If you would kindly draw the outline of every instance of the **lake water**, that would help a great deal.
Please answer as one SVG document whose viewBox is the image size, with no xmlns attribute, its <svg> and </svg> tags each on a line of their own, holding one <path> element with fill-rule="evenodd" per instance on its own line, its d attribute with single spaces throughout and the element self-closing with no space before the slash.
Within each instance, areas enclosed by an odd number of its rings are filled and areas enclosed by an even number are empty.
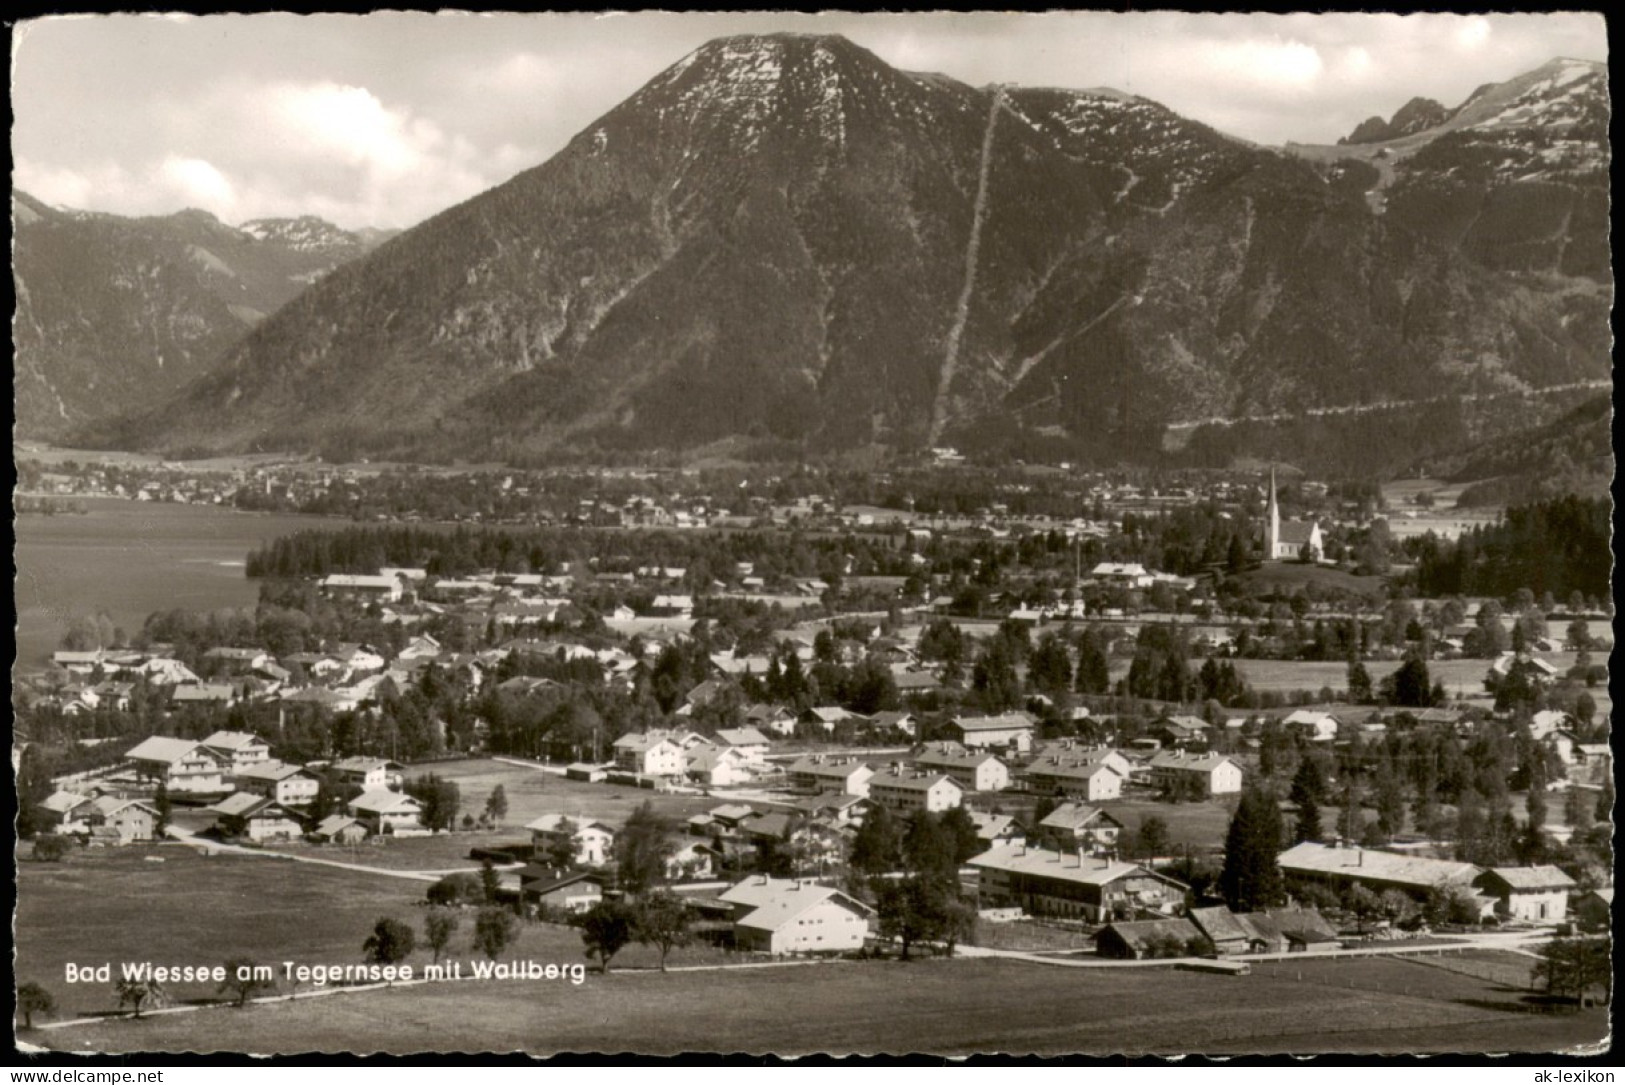
<svg viewBox="0 0 1625 1085">
<path fill-rule="evenodd" d="M 85 515 L 23 516 L 16 518 L 15 586 L 17 665 L 28 670 L 46 662 L 73 620 L 103 611 L 132 636 L 153 611 L 177 608 L 204 610 L 255 605 L 259 585 L 245 577 L 244 561 L 248 553 L 267 540 L 296 531 L 345 523 L 324 518 L 244 513 L 217 507 L 102 499 L 74 499 L 88 509 Z"/>
</svg>

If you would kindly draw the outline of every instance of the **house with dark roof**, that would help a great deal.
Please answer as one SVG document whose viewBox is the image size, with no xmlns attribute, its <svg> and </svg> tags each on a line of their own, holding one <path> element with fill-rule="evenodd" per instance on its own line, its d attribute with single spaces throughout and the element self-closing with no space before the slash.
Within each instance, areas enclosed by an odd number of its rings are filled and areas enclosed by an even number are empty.
<svg viewBox="0 0 1625 1085">
<path fill-rule="evenodd" d="M 1134 960 L 1164 957 L 1183 957 L 1200 956 L 1210 951 L 1203 933 L 1190 918 L 1181 917 L 1138 921 L 1112 921 L 1094 935 L 1097 955 L 1115 959 Z"/>
<path fill-rule="evenodd" d="M 575 914 L 588 910 L 604 898 L 602 886 L 593 872 L 560 870 L 542 865 L 531 864 L 521 868 L 517 873 L 521 901 L 529 908 L 539 911 L 551 911 Z"/>
</svg>

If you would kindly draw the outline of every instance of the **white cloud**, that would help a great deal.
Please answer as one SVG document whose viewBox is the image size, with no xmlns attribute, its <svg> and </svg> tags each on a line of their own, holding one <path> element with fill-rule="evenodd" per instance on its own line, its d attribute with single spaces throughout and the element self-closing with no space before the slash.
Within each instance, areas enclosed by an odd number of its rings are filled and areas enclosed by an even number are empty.
<svg viewBox="0 0 1625 1085">
<path fill-rule="evenodd" d="M 1474 16 L 1462 23 L 1455 35 L 1456 44 L 1464 50 L 1471 51 L 1478 50 L 1488 43 L 1493 31 L 1491 23 L 1482 16 Z"/>
<path fill-rule="evenodd" d="M 156 180 L 164 187 L 180 196 L 185 206 L 202 208 L 228 220 L 235 214 L 237 198 L 232 183 L 211 163 L 202 159 L 167 156 L 158 167 Z"/>
<path fill-rule="evenodd" d="M 1290 88 L 1301 88 L 1313 84 L 1325 66 L 1315 46 L 1294 40 L 1245 40 L 1214 45 L 1205 50 L 1208 54 L 1207 67 L 1218 76 L 1239 81 Z"/>
</svg>

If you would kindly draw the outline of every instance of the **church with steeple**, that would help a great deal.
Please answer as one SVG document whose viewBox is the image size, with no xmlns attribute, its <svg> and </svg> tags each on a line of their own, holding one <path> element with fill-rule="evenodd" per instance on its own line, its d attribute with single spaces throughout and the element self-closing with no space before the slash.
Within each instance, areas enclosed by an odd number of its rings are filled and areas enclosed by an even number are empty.
<svg viewBox="0 0 1625 1085">
<path fill-rule="evenodd" d="M 1296 521 L 1282 522 L 1278 503 L 1275 470 L 1271 467 L 1270 472 L 1266 515 L 1264 560 L 1269 561 L 1293 561 L 1302 559 L 1306 543 L 1313 561 L 1320 561 L 1324 552 L 1322 533 L 1317 521 Z"/>
</svg>

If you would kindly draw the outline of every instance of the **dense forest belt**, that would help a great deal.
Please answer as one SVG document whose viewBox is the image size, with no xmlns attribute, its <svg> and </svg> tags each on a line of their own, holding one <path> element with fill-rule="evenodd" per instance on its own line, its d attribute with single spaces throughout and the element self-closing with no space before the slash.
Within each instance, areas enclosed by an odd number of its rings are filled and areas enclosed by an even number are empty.
<svg viewBox="0 0 1625 1085">
<path fill-rule="evenodd" d="M 1411 470 L 1418 461 L 1458 454 L 1461 450 L 1530 430 L 1553 420 L 1596 394 L 1597 382 L 1584 382 L 1522 393 L 1468 397 L 1452 396 L 1433 400 L 1342 408 L 1319 408 L 1301 413 L 1172 423 L 1162 431 L 1161 455 L 1168 467 L 1226 468 L 1247 457 L 1277 460 L 1326 477 L 1393 477 Z"/>
</svg>

